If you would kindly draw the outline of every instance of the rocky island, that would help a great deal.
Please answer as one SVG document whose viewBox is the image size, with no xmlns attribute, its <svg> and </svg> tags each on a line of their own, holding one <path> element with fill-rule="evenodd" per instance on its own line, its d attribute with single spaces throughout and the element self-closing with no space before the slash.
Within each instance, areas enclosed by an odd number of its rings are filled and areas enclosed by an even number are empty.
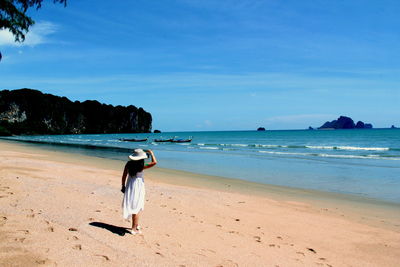
<svg viewBox="0 0 400 267">
<path fill-rule="evenodd" d="M 151 114 L 142 109 L 132 105 L 126 106 L 115 106 L 99 103 L 98 101 L 90 100 L 82 102 L 77 101 L 73 102 L 67 98 L 43 93 L 37 90 L 27 89 L 21 89 L 17 90 L 4 90 L 0 91 L 0 135 L 25 134 L 82 134 L 105 133 L 130 133 L 151 132 L 152 126 L 152 118 Z"/>
<path fill-rule="evenodd" d="M 372 124 L 359 121 L 355 124 L 353 120 L 350 118 L 345 116 L 341 116 L 336 120 L 334 120 L 330 122 L 328 121 L 326 122 L 320 127 L 317 129 L 371 129 L 373 128 Z"/>
</svg>

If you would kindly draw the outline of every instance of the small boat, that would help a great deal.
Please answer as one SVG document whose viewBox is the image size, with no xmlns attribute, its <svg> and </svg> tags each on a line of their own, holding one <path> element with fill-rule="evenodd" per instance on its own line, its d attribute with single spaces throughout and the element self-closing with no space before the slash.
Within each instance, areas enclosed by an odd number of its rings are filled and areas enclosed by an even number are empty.
<svg viewBox="0 0 400 267">
<path fill-rule="evenodd" d="M 127 139 L 123 138 L 118 140 L 122 141 L 135 142 L 144 142 L 148 140 L 147 138 L 143 139 Z"/>
<path fill-rule="evenodd" d="M 171 142 L 176 143 L 188 143 L 192 141 L 192 136 L 191 136 L 187 139 L 179 139 L 175 136 Z"/>
<path fill-rule="evenodd" d="M 170 142 L 177 143 L 188 143 L 192 141 L 191 137 L 190 139 L 174 139 Z"/>
<path fill-rule="evenodd" d="M 169 139 L 154 139 L 154 142 L 173 142 L 173 139 L 171 138 Z"/>
</svg>

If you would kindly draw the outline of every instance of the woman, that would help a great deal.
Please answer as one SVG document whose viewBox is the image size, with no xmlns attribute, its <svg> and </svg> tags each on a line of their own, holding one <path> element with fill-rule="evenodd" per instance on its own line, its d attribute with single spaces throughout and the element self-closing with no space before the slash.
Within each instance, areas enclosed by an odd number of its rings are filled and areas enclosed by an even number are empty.
<svg viewBox="0 0 400 267">
<path fill-rule="evenodd" d="M 150 150 L 135 149 L 132 155 L 129 156 L 129 161 L 126 163 L 122 177 L 122 186 L 121 190 L 124 194 L 123 203 L 122 202 L 123 210 L 123 215 L 125 219 L 128 219 L 131 214 L 132 216 L 132 227 L 129 231 L 133 234 L 141 233 L 140 228 L 138 224 L 139 216 L 139 212 L 144 209 L 145 196 L 144 175 L 143 170 L 149 168 L 153 167 L 157 162 L 153 152 Z M 146 164 L 144 163 L 144 159 L 148 158 L 149 154 L 151 157 L 151 162 Z M 127 175 L 129 180 L 126 182 Z"/>
</svg>

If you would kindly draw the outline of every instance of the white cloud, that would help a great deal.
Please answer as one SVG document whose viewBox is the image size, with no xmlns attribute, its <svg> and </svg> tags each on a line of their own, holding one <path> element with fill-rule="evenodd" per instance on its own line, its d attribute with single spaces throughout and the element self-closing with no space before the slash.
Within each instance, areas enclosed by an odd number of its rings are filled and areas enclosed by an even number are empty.
<svg viewBox="0 0 400 267">
<path fill-rule="evenodd" d="M 57 29 L 57 25 L 50 22 L 42 21 L 44 22 L 39 22 L 32 26 L 30 30 L 26 35 L 25 41 L 21 43 L 15 41 L 14 37 L 10 31 L 4 29 L 0 30 L 0 46 L 34 46 L 45 43 L 49 42 L 48 36 L 54 33 Z"/>
<path fill-rule="evenodd" d="M 14 45 L 14 38 L 12 34 L 12 33 L 7 30 L 2 29 L 1 31 L 0 29 L 0 46 L 5 45 Z"/>
</svg>

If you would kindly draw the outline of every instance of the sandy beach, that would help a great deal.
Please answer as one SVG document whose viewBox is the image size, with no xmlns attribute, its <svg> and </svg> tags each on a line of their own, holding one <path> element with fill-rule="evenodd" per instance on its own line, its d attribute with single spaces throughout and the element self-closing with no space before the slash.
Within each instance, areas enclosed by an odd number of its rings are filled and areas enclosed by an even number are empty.
<svg viewBox="0 0 400 267">
<path fill-rule="evenodd" d="M 214 186 L 211 178 L 154 168 L 146 172 L 146 204 L 140 222 L 143 228 L 143 235 L 132 236 L 124 229 L 131 224 L 122 218 L 120 184 L 124 162 L 41 149 L 14 142 L 0 141 L 0 266 L 7 266 L 182 266 L 400 266 L 400 206 L 384 207 L 373 202 L 352 205 L 351 199 L 343 200 L 332 194 L 271 187 L 262 192 L 254 190 L 255 184 L 225 180 Z"/>
</svg>

